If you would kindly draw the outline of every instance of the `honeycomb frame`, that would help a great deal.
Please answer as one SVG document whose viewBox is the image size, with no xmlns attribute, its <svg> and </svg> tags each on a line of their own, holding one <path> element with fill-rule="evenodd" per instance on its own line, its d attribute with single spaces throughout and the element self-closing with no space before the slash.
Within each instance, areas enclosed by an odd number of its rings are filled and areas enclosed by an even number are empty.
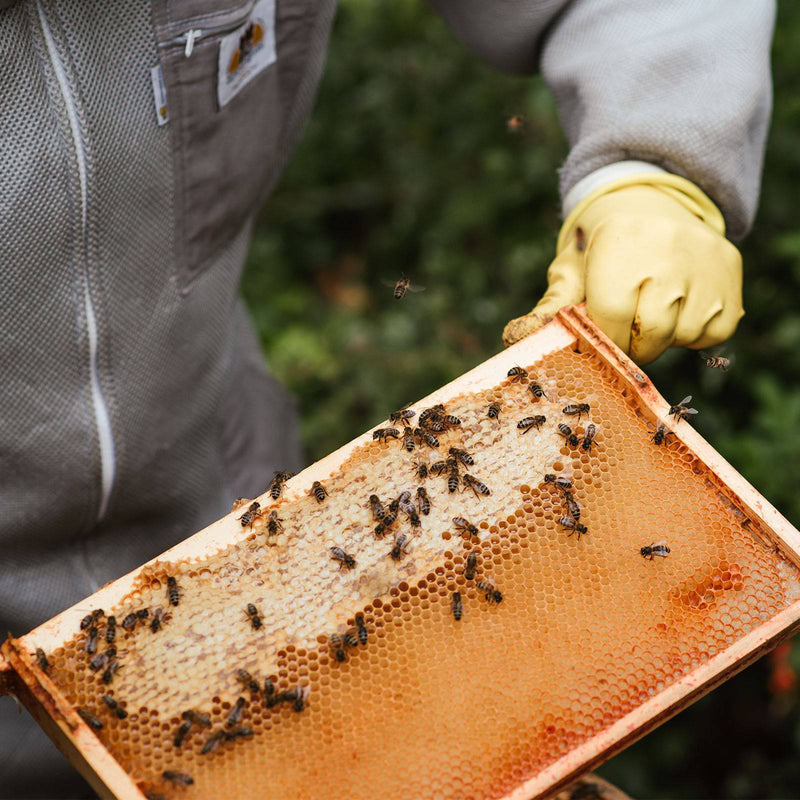
<svg viewBox="0 0 800 800">
<path fill-rule="evenodd" d="M 50 654 L 72 640 L 87 607 L 117 608 L 135 593 L 140 582 L 162 569 L 164 564 L 198 563 L 232 547 L 240 547 L 253 538 L 251 532 L 237 523 L 241 508 L 218 521 L 19 639 L 8 638 L 0 652 L 0 691 L 17 695 L 43 728 L 101 796 L 143 800 L 142 782 L 130 775 L 83 720 L 55 680 L 37 667 L 33 654 L 38 646 Z M 632 699 L 628 711 L 584 736 L 571 739 L 566 750 L 527 774 L 516 773 L 498 789 L 476 795 L 463 788 L 451 797 L 487 797 L 522 800 L 550 795 L 578 776 L 613 755 L 759 657 L 800 626 L 800 600 L 795 592 L 797 575 L 785 578 L 792 588 L 780 608 L 769 606 L 741 636 L 676 672 L 674 679 L 657 690 Z M 605 380 L 616 388 L 651 432 L 666 419 L 669 406 L 639 369 L 590 322 L 579 307 L 562 311 L 544 328 L 420 401 L 415 408 L 487 391 L 502 381 L 508 369 L 516 364 L 534 365 L 560 352 L 586 354 L 603 365 Z M 684 453 L 685 471 L 693 471 L 695 484 L 713 488 L 748 537 L 761 544 L 759 556 L 782 566 L 784 576 L 800 567 L 800 534 L 738 474 L 685 422 L 669 425 L 674 435 L 671 447 Z M 374 447 L 371 430 L 300 473 L 287 484 L 281 503 L 305 501 L 314 480 L 326 483 L 361 449 Z M 359 606 L 353 603 L 338 616 L 350 619 Z M 190 788 L 169 795 L 191 797 Z M 266 508 L 271 502 L 266 494 L 259 499 Z M 465 602 L 475 603 L 475 598 L 465 591 Z M 720 583 L 737 581 L 720 575 Z M 601 447 L 604 432 L 600 427 Z"/>
</svg>

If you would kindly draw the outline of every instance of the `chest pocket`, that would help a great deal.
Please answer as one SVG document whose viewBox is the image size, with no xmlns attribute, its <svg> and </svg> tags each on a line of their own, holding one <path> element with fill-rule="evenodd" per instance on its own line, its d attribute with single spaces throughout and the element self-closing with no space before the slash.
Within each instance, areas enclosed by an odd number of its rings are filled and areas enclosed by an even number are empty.
<svg viewBox="0 0 800 800">
<path fill-rule="evenodd" d="M 177 278 L 184 293 L 214 263 L 221 249 L 241 230 L 276 179 L 282 165 L 283 136 L 297 89 L 295 76 L 305 73 L 304 62 L 308 60 L 308 33 L 313 27 L 313 14 L 306 1 L 280 3 L 285 20 L 273 0 L 226 3 L 222 0 L 156 0 L 153 5 L 154 22 L 166 92 L 175 169 L 175 209 Z"/>
</svg>

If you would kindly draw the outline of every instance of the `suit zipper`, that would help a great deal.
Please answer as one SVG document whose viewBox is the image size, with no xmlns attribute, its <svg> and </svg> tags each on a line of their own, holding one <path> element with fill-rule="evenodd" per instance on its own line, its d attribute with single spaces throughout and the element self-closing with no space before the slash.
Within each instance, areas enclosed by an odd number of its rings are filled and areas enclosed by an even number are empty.
<svg viewBox="0 0 800 800">
<path fill-rule="evenodd" d="M 95 521 L 100 522 L 106 514 L 115 479 L 115 449 L 109 412 L 101 389 L 97 361 L 98 337 L 96 315 L 89 287 L 87 245 L 88 187 L 88 174 L 86 166 L 86 158 L 75 101 L 71 92 L 64 67 L 59 58 L 54 39 L 45 15 L 41 0 L 36 0 L 37 10 L 47 50 L 65 105 L 75 152 L 80 187 L 81 209 L 82 253 L 84 262 L 83 279 L 83 299 L 89 349 L 89 370 L 91 395 L 100 453 L 101 471 L 101 495 Z"/>
<path fill-rule="evenodd" d="M 234 21 L 221 25 L 202 28 L 190 28 L 185 32 L 170 39 L 164 42 L 159 43 L 159 47 L 167 47 L 175 45 L 184 45 L 184 56 L 188 58 L 192 55 L 196 42 L 208 37 L 230 32 L 241 26 L 250 16 L 255 5 L 255 0 L 248 4 L 246 12 L 239 15 Z"/>
</svg>

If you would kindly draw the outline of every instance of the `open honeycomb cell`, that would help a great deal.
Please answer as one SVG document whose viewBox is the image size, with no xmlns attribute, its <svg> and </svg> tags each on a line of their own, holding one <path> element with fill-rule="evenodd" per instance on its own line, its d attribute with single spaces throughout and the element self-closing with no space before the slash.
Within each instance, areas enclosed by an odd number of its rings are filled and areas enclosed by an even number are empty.
<svg viewBox="0 0 800 800">
<path fill-rule="evenodd" d="M 564 346 L 524 366 L 547 394 L 540 399 L 499 371 L 493 385 L 449 397 L 445 409 L 462 423 L 437 435 L 439 447 L 363 440 L 323 481 L 328 497 L 317 503 L 302 475 L 290 480 L 281 499 L 259 498 L 266 512 L 276 510 L 283 529 L 271 537 L 265 515 L 248 530 L 238 520 L 246 505 L 224 520 L 230 543 L 209 555 L 176 561 L 164 557 L 142 567 L 128 593 L 104 612 L 116 616 L 118 670 L 108 683 L 88 666 L 87 631 L 77 631 L 50 655 L 50 680 L 71 706 L 89 710 L 104 723 L 96 735 L 140 789 L 174 798 L 448 798 L 464 800 L 505 797 L 800 599 L 800 575 L 732 495 L 677 436 L 657 447 L 652 420 L 641 411 L 638 397 L 593 349 Z M 416 528 L 401 509 L 392 531 L 378 539 L 367 497 L 375 492 L 385 504 L 420 485 L 427 489 L 432 508 Z M 446 459 L 451 446 L 469 451 L 475 465 L 462 467 L 492 492 L 485 496 L 462 485 L 450 493 L 446 473 L 420 480 L 413 465 Z M 580 535 L 558 523 L 567 513 L 563 491 L 542 479 L 547 472 L 569 479 L 586 533 Z M 211 736 L 223 730 L 239 697 L 244 703 L 238 726 L 253 732 L 201 752 Z M 173 741 L 188 709 L 209 714 L 210 726 L 194 725 L 178 748 Z M 591 448 L 572 447 L 555 428 L 567 423 L 582 441 L 591 422 L 597 431 Z M 270 706 L 263 691 L 268 678 L 277 693 L 298 689 L 302 711 L 289 702 Z M 340 661 L 331 635 L 354 634 L 361 614 L 368 640 L 343 646 Z M 195 779 L 190 787 L 178 788 L 163 779 L 163 770 L 181 770 Z M 642 558 L 640 550 L 663 540 L 671 550 L 667 557 Z M 132 630 L 122 629 L 120 621 L 141 607 L 151 613 Z M 331 559 L 331 547 L 340 547 L 357 560 L 350 570 Z M 109 693 L 129 714 L 120 720 L 100 699 Z M 533 414 L 547 421 L 523 434 L 516 423 Z M 395 532 L 410 536 L 408 548 L 391 558 Z M 167 577 L 175 577 L 181 594 L 177 607 L 169 603 Z M 236 679 L 242 668 L 260 682 L 257 694 Z M 575 403 L 589 403 L 589 414 L 566 416 L 561 409 Z M 157 607 L 162 611 L 162 629 L 154 633 L 148 626 Z M 263 623 L 256 629 L 245 611 L 253 603 Z M 462 618 L 453 617 L 453 592 L 461 593 Z M 106 650 L 104 618 L 99 621 L 98 653 Z M 452 518 L 464 516 L 476 532 L 457 529 Z M 490 402 L 502 406 L 498 419 L 486 416 Z M 488 583 L 502 596 L 497 603 L 486 599 Z M 474 578 L 465 575 L 471 554 Z"/>
</svg>

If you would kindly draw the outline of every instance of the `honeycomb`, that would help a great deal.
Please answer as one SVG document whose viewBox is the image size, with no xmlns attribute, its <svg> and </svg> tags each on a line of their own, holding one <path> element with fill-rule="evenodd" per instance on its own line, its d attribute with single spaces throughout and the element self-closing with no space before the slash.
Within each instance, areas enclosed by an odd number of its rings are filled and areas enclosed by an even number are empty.
<svg viewBox="0 0 800 800">
<path fill-rule="evenodd" d="M 481 799 L 502 797 L 799 599 L 798 568 L 779 554 L 736 502 L 677 437 L 654 445 L 654 426 L 640 410 L 639 400 L 595 352 L 563 347 L 525 367 L 546 395 L 536 399 L 527 384 L 498 373 L 494 387 L 453 397 L 445 406 L 462 424 L 437 434 L 439 447 L 405 450 L 402 439 L 361 443 L 323 483 L 328 496 L 320 503 L 309 493 L 290 491 L 296 477 L 278 500 L 259 498 L 267 512 L 276 510 L 282 529 L 270 535 L 265 514 L 248 530 L 238 522 L 246 504 L 226 519 L 232 543 L 209 557 L 173 563 L 162 559 L 144 566 L 130 593 L 98 620 L 99 652 L 104 652 L 107 614 L 115 615 L 118 670 L 106 684 L 101 672 L 88 669 L 87 631 L 80 631 L 49 655 L 51 679 L 71 704 L 96 716 L 104 726 L 95 734 L 143 791 L 169 798 Z M 376 493 L 384 503 L 424 485 L 432 505 L 416 527 L 402 510 L 390 532 L 378 539 L 368 497 Z M 451 494 L 445 474 L 419 479 L 414 465 L 446 459 L 450 446 L 469 451 L 475 465 L 462 467 L 490 489 L 488 497 L 461 485 Z M 558 523 L 567 514 L 562 490 L 542 478 L 547 472 L 569 479 L 586 530 L 582 536 Z M 245 734 L 202 752 L 214 732 L 222 730 L 239 697 Z M 190 708 L 209 715 L 211 726 L 193 725 L 179 748 L 173 741 Z M 263 692 L 266 681 L 296 700 L 271 705 Z M 131 631 L 120 626 L 127 614 L 146 607 L 151 613 Z M 664 539 L 669 556 L 643 559 L 640 549 Z M 184 788 L 162 778 L 165 769 L 187 773 L 194 783 Z M 555 430 L 559 422 L 569 424 L 580 439 L 576 448 Z M 575 403 L 589 403 L 590 413 L 567 417 L 561 409 Z M 236 677 L 242 668 L 260 682 L 257 695 Z M 351 569 L 331 557 L 336 546 L 357 560 Z M 541 414 L 547 421 L 522 433 L 517 422 Z M 177 578 L 179 605 L 169 603 L 167 577 Z M 128 714 L 122 720 L 101 700 L 106 693 Z M 580 445 L 591 422 L 597 433 L 588 451 Z M 393 559 L 394 532 L 410 537 Z M 155 634 L 148 626 L 158 606 L 163 626 Z M 476 530 L 457 530 L 453 517 L 464 517 Z M 357 616 L 362 615 L 368 641 L 359 643 Z M 465 577 L 469 555 L 474 553 L 474 579 Z M 454 593 L 460 594 L 461 619 L 454 618 Z M 501 406 L 496 420 L 486 414 L 491 402 Z M 494 586 L 503 598 L 489 595 L 478 584 Z M 247 604 L 253 604 L 261 625 L 255 628 Z"/>
</svg>

